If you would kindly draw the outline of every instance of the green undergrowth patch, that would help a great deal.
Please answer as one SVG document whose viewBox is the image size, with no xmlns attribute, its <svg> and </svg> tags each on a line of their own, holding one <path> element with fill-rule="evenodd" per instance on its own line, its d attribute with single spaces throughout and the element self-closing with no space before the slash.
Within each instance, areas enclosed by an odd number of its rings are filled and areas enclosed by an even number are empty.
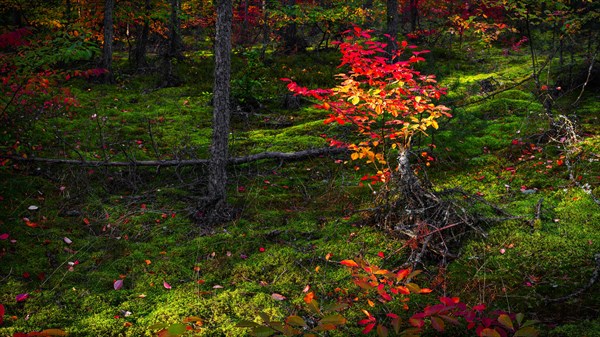
<svg viewBox="0 0 600 337">
<path fill-rule="evenodd" d="M 192 315 L 201 318 L 203 336 L 246 336 L 249 331 L 234 327 L 241 319 L 262 323 L 258 311 L 278 320 L 302 312 L 307 285 L 323 303 L 337 301 L 345 289 L 352 288 L 348 271 L 338 261 L 361 258 L 391 270 L 405 263 L 407 246 L 378 228 L 364 225 L 364 210 L 370 210 L 377 187 L 359 186 L 360 177 L 370 172 L 370 168 L 341 154 L 293 161 L 265 160 L 229 167 L 229 201 L 237 215 L 230 223 L 210 227 L 190 219 L 203 217 L 194 208 L 206 186 L 206 167 L 146 168 L 74 168 L 66 166 L 21 165 L 0 167 L 0 234 L 10 234 L 0 245 L 0 302 L 7 308 L 0 335 L 60 327 L 72 336 L 153 336 L 159 324 L 175 324 Z M 470 305 L 485 302 L 490 308 L 524 313 L 548 326 L 559 325 L 550 336 L 591 335 L 597 328 L 598 286 L 563 302 L 548 304 L 545 300 L 567 296 L 586 286 L 595 268 L 593 257 L 600 249 L 598 207 L 591 195 L 598 195 L 597 93 L 585 93 L 576 108 L 557 102 L 560 113 L 577 114 L 582 138 L 568 149 L 564 143 L 537 143 L 548 124 L 540 104 L 525 85 L 486 98 L 481 81 L 494 79 L 499 89 L 528 75 L 528 60 L 520 54 L 501 58 L 493 52 L 481 64 L 435 52 L 431 55 L 439 65 L 443 56 L 456 58 L 439 69 L 442 84 L 449 87 L 454 117 L 440 124 L 440 128 L 416 139 L 415 163 L 423 150 L 435 158 L 419 176 L 427 176 L 436 190 L 459 188 L 483 198 L 506 213 L 490 214 L 498 220 L 482 223 L 488 237 L 466 236 L 457 258 L 444 269 L 428 259 L 417 282 L 424 287 L 437 278 L 433 294 L 410 300 L 414 311 L 434 302 L 438 296 L 458 296 Z M 211 133 L 210 76 L 195 78 L 211 69 L 204 56 L 197 56 L 182 87 L 156 88 L 157 78 L 150 76 L 125 76 L 116 87 L 76 81 L 73 88 L 83 105 L 73 117 L 40 121 L 31 144 L 45 144 L 37 155 L 121 161 L 179 158 L 207 158 Z M 264 107 L 233 116 L 231 155 L 242 156 L 268 151 L 291 152 L 327 146 L 328 135 L 353 142 L 352 128 L 322 124 L 323 113 L 303 100 L 297 109 L 281 109 L 281 101 L 287 92 L 279 77 L 292 77 L 305 87 L 331 87 L 339 56 L 335 51 L 259 59 L 251 53 L 235 55 L 234 66 L 237 99 L 250 87 Z M 355 323 L 331 333 L 332 337 L 360 334 Z M 344 312 L 352 323 L 364 317 L 362 312 Z M 17 294 L 30 294 L 26 301 L 16 302 Z M 489 208 L 478 206 L 489 217 Z"/>
</svg>

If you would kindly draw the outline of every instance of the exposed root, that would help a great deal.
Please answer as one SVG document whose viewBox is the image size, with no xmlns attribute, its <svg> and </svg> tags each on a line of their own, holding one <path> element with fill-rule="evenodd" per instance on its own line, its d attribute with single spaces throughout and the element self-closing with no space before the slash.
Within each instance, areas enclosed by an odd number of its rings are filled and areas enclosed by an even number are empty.
<svg viewBox="0 0 600 337">
<path fill-rule="evenodd" d="M 488 236 L 481 225 L 512 219 L 520 219 L 495 206 L 479 196 L 473 196 L 460 189 L 450 189 L 439 192 L 435 192 L 429 188 L 425 188 L 422 183 L 412 172 L 406 158 L 401 158 L 398 173 L 379 194 L 376 200 L 377 205 L 376 210 L 372 213 L 373 219 L 377 225 L 395 235 L 407 239 L 406 244 L 411 250 L 410 255 L 403 267 L 411 266 L 415 267 L 427 258 L 432 258 L 445 264 L 449 261 L 458 257 L 458 250 L 464 237 L 473 233 L 484 237 Z"/>
</svg>

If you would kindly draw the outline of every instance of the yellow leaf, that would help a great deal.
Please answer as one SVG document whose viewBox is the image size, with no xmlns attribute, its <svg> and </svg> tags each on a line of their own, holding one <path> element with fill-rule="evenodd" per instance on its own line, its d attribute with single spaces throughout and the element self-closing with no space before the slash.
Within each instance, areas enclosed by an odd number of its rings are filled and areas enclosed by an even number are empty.
<svg viewBox="0 0 600 337">
<path fill-rule="evenodd" d="M 359 154 L 355 152 L 351 154 L 351 159 L 353 160 L 357 160 L 359 158 Z"/>
<path fill-rule="evenodd" d="M 357 105 L 360 101 L 360 98 L 357 96 L 353 96 L 349 98 L 349 99 L 353 105 Z"/>
<path fill-rule="evenodd" d="M 417 96 L 413 99 L 418 103 L 422 100 L 422 97 L 421 96 Z"/>
<path fill-rule="evenodd" d="M 432 119 L 431 124 L 435 129 L 438 129 L 439 125 L 438 125 L 437 121 L 433 120 Z"/>
</svg>

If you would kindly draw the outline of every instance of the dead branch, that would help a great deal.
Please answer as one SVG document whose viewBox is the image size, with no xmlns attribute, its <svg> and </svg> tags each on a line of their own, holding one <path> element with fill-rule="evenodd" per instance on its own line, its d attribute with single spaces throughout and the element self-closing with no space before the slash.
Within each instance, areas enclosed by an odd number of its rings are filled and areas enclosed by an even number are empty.
<svg viewBox="0 0 600 337">
<path fill-rule="evenodd" d="M 598 279 L 600 275 L 600 253 L 596 253 L 594 257 L 596 265 L 591 277 L 586 285 L 574 292 L 565 296 L 560 297 L 552 299 L 551 298 L 547 298 L 544 300 L 548 303 L 558 303 L 563 302 L 569 299 L 577 296 L 581 294 L 592 287 Z"/>
<path fill-rule="evenodd" d="M 25 158 L 17 156 L 12 156 L 0 155 L 0 159 L 8 159 L 17 162 L 22 162 L 52 164 L 57 164 L 86 167 L 154 167 L 187 166 L 208 165 L 209 159 L 171 160 L 153 160 L 141 161 L 135 160 L 114 162 L 110 161 L 100 161 L 48 158 L 43 158 L 33 157 Z M 323 147 L 325 148 L 312 149 L 294 152 L 264 152 L 252 155 L 229 158 L 228 163 L 232 165 L 239 165 L 256 161 L 269 159 L 288 160 L 298 160 L 316 156 L 346 153 L 349 150 L 342 148 Z"/>
<path fill-rule="evenodd" d="M 529 225 L 531 226 L 531 230 L 533 231 L 535 230 L 537 226 L 536 226 L 541 220 L 542 205 L 543 203 L 544 198 L 540 198 L 536 206 L 536 210 L 535 215 L 533 219 L 529 221 Z"/>
</svg>

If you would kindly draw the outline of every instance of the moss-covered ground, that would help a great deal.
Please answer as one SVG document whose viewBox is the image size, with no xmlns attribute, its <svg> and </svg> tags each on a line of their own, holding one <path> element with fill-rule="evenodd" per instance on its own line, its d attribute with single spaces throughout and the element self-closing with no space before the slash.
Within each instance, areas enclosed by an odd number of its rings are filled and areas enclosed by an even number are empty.
<svg viewBox="0 0 600 337">
<path fill-rule="evenodd" d="M 201 319 L 201 336 L 246 336 L 249 330 L 234 327 L 241 320 L 261 321 L 259 311 L 277 320 L 300 311 L 307 284 L 324 300 L 336 300 L 336 288 L 350 288 L 350 275 L 337 261 L 358 256 L 392 269 L 406 261 L 404 242 L 364 223 L 359 210 L 371 207 L 372 189 L 358 186 L 358 179 L 369 170 L 340 155 L 289 162 L 271 161 L 255 162 L 230 168 L 229 201 L 240 214 L 231 223 L 210 227 L 190 221 L 197 198 L 205 191 L 205 167 L 112 168 L 10 163 L 0 168 L 0 234 L 9 234 L 0 243 L 0 301 L 6 308 L 0 336 L 58 327 L 73 336 L 152 336 L 165 324 L 179 323 L 190 315 Z M 416 147 L 426 148 L 433 140 L 435 160 L 426 172 L 436 190 L 458 187 L 481 196 L 518 218 L 487 227 L 488 238 L 474 236 L 464 241 L 458 258 L 445 267 L 428 263 L 416 282 L 435 290 L 426 299 L 414 299 L 415 310 L 443 295 L 460 297 L 469 304 L 486 303 L 490 308 L 522 313 L 541 322 L 539 328 L 548 336 L 600 336 L 600 292 L 597 284 L 578 295 L 557 303 L 544 301 L 570 295 L 586 286 L 595 268 L 594 254 L 600 253 L 600 207 L 591 197 L 600 195 L 599 88 L 589 86 L 576 108 L 571 106 L 578 92 L 556 101 L 557 113 L 577 115 L 579 139 L 576 143 L 538 141 L 548 125 L 541 106 L 527 83 L 484 100 L 480 81 L 493 78 L 493 85 L 503 87 L 527 77 L 530 71 L 527 55 L 487 55 L 480 63 L 435 51 L 424 68 L 439 74 L 442 85 L 449 87 L 448 103 L 455 117 L 442 123 L 440 129 L 416 140 Z M 82 103 L 73 117 L 37 120 L 20 145 L 41 157 L 62 157 L 120 161 L 177 158 L 182 159 L 207 158 L 211 130 L 211 58 L 198 55 L 181 67 L 181 87 L 156 89 L 156 77 L 119 74 L 117 85 L 101 85 L 80 81 L 71 88 Z M 233 95 L 244 104 L 257 97 L 264 105 L 251 111 L 242 104 L 232 119 L 231 152 L 234 157 L 274 150 L 288 152 L 326 146 L 323 134 L 347 136 L 347 129 L 322 124 L 323 114 L 306 104 L 297 109 L 281 109 L 286 86 L 278 78 L 292 76 L 305 86 L 332 86 L 338 54 L 321 52 L 270 59 L 264 65 L 252 54 L 238 55 L 234 61 Z M 360 334 L 356 324 L 349 324 L 329 335 L 348 336 Z M 115 291 L 115 280 L 123 280 L 123 287 Z M 16 301 L 18 294 L 29 294 L 25 301 Z"/>
</svg>

